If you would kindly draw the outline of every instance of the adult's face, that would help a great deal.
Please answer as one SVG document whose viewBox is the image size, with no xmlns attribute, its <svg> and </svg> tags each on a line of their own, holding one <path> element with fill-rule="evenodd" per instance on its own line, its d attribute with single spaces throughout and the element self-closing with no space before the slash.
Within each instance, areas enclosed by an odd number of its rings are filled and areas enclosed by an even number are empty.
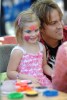
<svg viewBox="0 0 67 100">
<path fill-rule="evenodd" d="M 63 25 L 62 18 L 61 20 L 59 14 L 57 10 L 53 9 L 51 13 L 51 17 L 50 15 L 51 19 L 50 24 L 46 25 L 48 24 L 44 24 L 44 27 L 42 31 L 42 36 L 48 38 L 46 39 L 50 39 L 54 40 L 52 39 L 57 40 L 61 40 L 63 37 Z"/>
</svg>

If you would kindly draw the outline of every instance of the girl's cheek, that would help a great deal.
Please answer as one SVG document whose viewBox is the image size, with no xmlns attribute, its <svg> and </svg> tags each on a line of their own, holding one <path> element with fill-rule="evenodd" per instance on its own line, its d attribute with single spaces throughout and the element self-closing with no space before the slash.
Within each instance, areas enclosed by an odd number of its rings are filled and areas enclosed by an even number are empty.
<svg viewBox="0 0 67 100">
<path fill-rule="evenodd" d="M 28 40 L 29 42 L 30 36 L 24 36 L 24 38 L 27 42 Z"/>
</svg>

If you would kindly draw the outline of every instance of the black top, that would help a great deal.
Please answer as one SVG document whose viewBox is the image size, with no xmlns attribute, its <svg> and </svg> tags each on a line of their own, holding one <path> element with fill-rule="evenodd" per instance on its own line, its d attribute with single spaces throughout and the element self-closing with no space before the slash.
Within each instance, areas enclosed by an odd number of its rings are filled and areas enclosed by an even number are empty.
<svg viewBox="0 0 67 100">
<path fill-rule="evenodd" d="M 44 44 L 46 48 L 46 50 L 47 62 L 50 67 L 53 68 L 54 64 L 55 64 L 55 60 L 58 48 L 61 44 L 61 41 L 59 41 L 59 43 L 57 47 L 53 48 L 46 44 L 48 43 L 44 42 Z"/>
</svg>

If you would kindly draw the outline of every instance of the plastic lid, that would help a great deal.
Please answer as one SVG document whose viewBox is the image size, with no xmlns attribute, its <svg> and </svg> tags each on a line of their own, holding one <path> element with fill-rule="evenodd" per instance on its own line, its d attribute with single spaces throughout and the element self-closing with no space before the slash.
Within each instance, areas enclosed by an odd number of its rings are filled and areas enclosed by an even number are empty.
<svg viewBox="0 0 67 100">
<path fill-rule="evenodd" d="M 58 95 L 58 91 L 56 90 L 47 90 L 43 92 L 43 96 L 50 96 L 48 97 L 53 96 L 57 96 Z"/>
<path fill-rule="evenodd" d="M 37 96 L 38 94 L 39 93 L 33 90 L 31 91 L 27 91 L 26 94 L 28 96 Z"/>
<path fill-rule="evenodd" d="M 48 87 L 39 86 L 34 88 L 38 89 L 46 89 Z"/>
<path fill-rule="evenodd" d="M 24 94 L 23 93 L 16 92 L 8 94 L 8 98 L 11 99 L 19 99 L 24 97 Z"/>
</svg>

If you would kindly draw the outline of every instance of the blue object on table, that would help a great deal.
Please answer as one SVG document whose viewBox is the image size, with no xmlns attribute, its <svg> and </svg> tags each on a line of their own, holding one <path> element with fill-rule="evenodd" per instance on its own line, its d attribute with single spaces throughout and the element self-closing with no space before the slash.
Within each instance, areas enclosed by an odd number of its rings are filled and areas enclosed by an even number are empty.
<svg viewBox="0 0 67 100">
<path fill-rule="evenodd" d="M 43 92 L 43 96 L 53 97 L 54 96 L 58 96 L 58 91 L 56 90 L 47 90 Z"/>
</svg>

